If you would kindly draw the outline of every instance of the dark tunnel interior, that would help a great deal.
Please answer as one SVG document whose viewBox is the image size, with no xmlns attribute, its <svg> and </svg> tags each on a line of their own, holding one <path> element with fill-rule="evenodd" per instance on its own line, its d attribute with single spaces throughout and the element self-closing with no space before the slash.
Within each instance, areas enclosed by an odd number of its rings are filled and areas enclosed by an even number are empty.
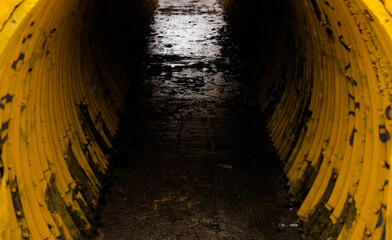
<svg viewBox="0 0 392 240">
<path fill-rule="evenodd" d="M 126 69 L 133 68 L 129 73 L 130 86 L 114 147 L 116 152 L 111 160 L 113 174 L 108 182 L 109 192 L 102 197 L 104 208 L 101 221 L 100 236 L 104 239 L 125 239 L 135 237 L 141 239 L 226 239 L 299 239 L 301 231 L 295 228 L 281 229 L 278 224 L 297 223 L 294 204 L 286 193 L 284 176 L 264 124 L 269 115 L 261 112 L 253 89 L 265 73 L 268 64 L 281 61 L 276 53 L 280 51 L 291 51 L 285 47 L 289 30 L 285 27 L 284 5 L 278 2 L 262 3 L 254 1 L 242 2 L 226 15 L 217 1 L 161 1 L 155 14 L 162 16 L 146 18 L 145 7 L 130 2 L 130 8 L 119 1 L 117 6 L 111 2 L 105 7 L 103 24 L 111 53 L 115 53 L 119 63 Z M 258 83 L 264 88 L 271 88 L 274 83 Z M 198 43 L 206 50 L 199 50 Z M 279 99 L 276 92 L 272 99 Z M 136 17 L 130 22 L 129 15 Z M 194 38 L 185 36 L 192 33 Z M 228 21 L 224 25 L 219 21 Z M 129 218 L 130 210 L 133 217 Z"/>
<path fill-rule="evenodd" d="M 389 239 L 390 215 L 388 189 L 390 174 L 391 89 L 392 27 L 392 7 L 388 1 L 358 0 L 278 0 L 274 1 L 238 0 L 74 0 L 67 1 L 27 0 L 18 3 L 12 0 L 0 6 L 0 44 L 0 119 L 2 126 L 0 133 L 0 239 L 327 239 Z"/>
</svg>

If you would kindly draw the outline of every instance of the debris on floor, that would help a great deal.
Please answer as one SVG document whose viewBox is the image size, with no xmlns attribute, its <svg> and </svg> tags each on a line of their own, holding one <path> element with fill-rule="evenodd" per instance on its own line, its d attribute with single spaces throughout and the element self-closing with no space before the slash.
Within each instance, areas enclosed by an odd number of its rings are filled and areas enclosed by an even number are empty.
<svg viewBox="0 0 392 240">
<path fill-rule="evenodd" d="M 233 166 L 232 165 L 224 164 L 219 164 L 218 166 L 222 168 L 229 169 L 233 169 Z"/>
</svg>

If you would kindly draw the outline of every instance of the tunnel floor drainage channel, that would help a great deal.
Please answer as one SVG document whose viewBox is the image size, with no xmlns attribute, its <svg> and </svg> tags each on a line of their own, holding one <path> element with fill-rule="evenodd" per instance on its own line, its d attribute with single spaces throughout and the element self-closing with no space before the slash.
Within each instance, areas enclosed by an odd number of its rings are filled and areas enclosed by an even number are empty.
<svg viewBox="0 0 392 240">
<path fill-rule="evenodd" d="M 101 215 L 101 227 L 98 239 L 286 239 L 300 239 L 298 229 L 280 228 L 278 223 L 291 223 L 296 221 L 295 210 L 290 209 L 290 202 L 284 188 L 284 178 L 263 126 L 263 120 L 252 91 L 240 82 L 242 69 L 235 44 L 230 41 L 229 29 L 221 5 L 215 0 L 161 0 L 151 24 L 152 31 L 148 39 L 148 57 L 144 66 L 144 81 L 138 94 L 132 96 L 119 130 L 118 152 L 113 161 L 116 166 L 110 180 L 112 187 L 104 197 L 106 204 Z"/>
</svg>

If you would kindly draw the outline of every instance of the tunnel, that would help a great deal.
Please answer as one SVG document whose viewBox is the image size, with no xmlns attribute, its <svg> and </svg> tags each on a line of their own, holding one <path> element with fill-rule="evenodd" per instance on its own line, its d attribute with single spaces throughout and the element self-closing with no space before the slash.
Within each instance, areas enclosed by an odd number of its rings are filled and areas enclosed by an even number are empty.
<svg viewBox="0 0 392 240">
<path fill-rule="evenodd" d="M 263 125 L 276 154 L 279 169 L 285 173 L 284 186 L 290 203 L 305 239 L 391 239 L 392 213 L 389 209 L 391 198 L 388 194 L 391 152 L 390 135 L 392 126 L 391 105 L 392 41 L 392 4 L 390 0 L 286 0 L 270 1 L 240 0 L 220 0 L 219 4 L 227 16 L 247 74 L 244 84 L 255 94 Z M 117 151 L 116 145 L 121 135 L 119 124 L 128 113 L 124 110 L 141 90 L 142 58 L 151 19 L 159 4 L 159 0 L 70 0 L 64 1 L 36 0 L 0 0 L 0 92 L 1 146 L 0 173 L 0 239 L 94 239 L 99 228 L 100 198 L 105 189 Z M 155 209 L 171 197 L 151 202 L 150 207 Z M 231 171 L 231 166 L 222 164 L 223 170 Z M 200 1 L 172 0 L 172 2 L 204 2 Z M 182 201 L 188 201 L 187 196 L 176 199 Z M 264 239 L 279 239 L 268 236 Z"/>
</svg>

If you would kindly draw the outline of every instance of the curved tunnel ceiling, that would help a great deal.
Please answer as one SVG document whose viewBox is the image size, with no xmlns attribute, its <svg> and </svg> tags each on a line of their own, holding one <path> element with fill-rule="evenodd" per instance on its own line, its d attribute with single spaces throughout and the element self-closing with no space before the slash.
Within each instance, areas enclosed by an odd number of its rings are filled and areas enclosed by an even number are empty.
<svg viewBox="0 0 392 240">
<path fill-rule="evenodd" d="M 391 149 L 391 105 L 392 9 L 391 1 L 359 0 L 330 1 L 312 0 L 282 0 L 276 6 L 278 22 L 273 24 L 251 25 L 242 13 L 250 10 L 252 1 L 222 0 L 233 23 L 248 29 L 248 42 L 253 37 L 251 33 L 267 29 L 271 36 L 255 38 L 251 44 L 257 49 L 249 54 L 250 69 L 258 95 L 261 109 L 268 115 L 267 128 L 284 166 L 293 198 L 301 203 L 298 216 L 307 223 L 306 234 L 311 239 L 391 239 L 392 216 L 389 189 Z M 155 1 L 130 1 L 124 7 L 120 1 L 71 0 L 67 1 L 31 0 L 17 1 L 0 1 L 0 118 L 1 124 L 0 239 L 84 239 L 93 234 L 102 176 L 106 173 L 120 114 L 128 88 L 132 88 L 132 63 L 137 62 L 137 54 L 132 54 L 133 46 L 143 40 L 141 32 L 154 9 Z M 125 34 L 123 29 L 133 32 L 136 39 L 129 39 L 130 34 Z M 272 51 L 263 46 L 273 43 Z"/>
</svg>

